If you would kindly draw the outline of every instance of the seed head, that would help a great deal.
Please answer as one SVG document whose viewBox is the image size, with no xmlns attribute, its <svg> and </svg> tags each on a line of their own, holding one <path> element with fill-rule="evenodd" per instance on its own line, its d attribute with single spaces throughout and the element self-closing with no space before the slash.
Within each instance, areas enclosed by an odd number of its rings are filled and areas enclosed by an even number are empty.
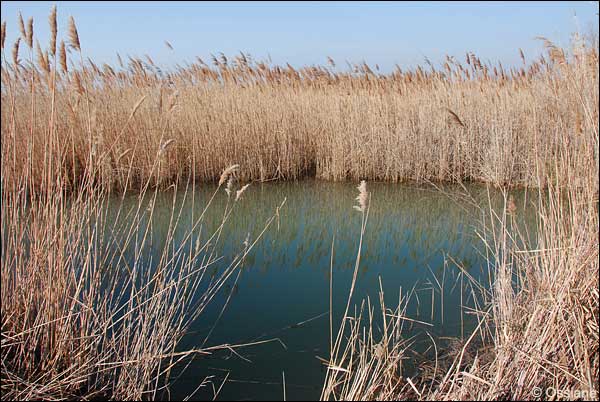
<svg viewBox="0 0 600 402">
<path fill-rule="evenodd" d="M 227 193 L 228 197 L 230 196 L 233 190 L 233 180 L 234 182 L 233 176 L 230 176 L 227 181 L 227 185 L 225 191 Z"/>
<path fill-rule="evenodd" d="M 368 204 L 368 194 L 367 192 L 366 181 L 364 180 L 363 179 L 357 188 L 360 194 L 356 197 L 356 201 L 357 200 L 359 205 L 353 207 L 357 210 L 363 213 L 366 211 Z"/>
<path fill-rule="evenodd" d="M 71 16 L 69 20 L 69 26 L 68 33 L 70 45 L 76 50 L 81 51 L 80 47 L 80 43 L 78 33 L 73 16 Z"/>
<path fill-rule="evenodd" d="M 54 5 L 51 10 L 51 12 L 49 16 L 49 22 L 51 34 L 50 43 L 50 52 L 52 56 L 54 56 L 56 52 L 57 27 L 57 12 L 56 5 Z"/>
<path fill-rule="evenodd" d="M 64 41 L 61 41 L 60 47 L 59 50 L 59 59 L 61 67 L 63 73 L 67 73 L 68 71 L 67 61 L 66 50 Z"/>
<path fill-rule="evenodd" d="M 19 60 L 18 58 L 19 52 L 19 47 L 21 38 L 19 36 L 15 42 L 13 46 L 12 55 L 13 59 L 13 63 L 16 69 L 19 64 Z"/>
<path fill-rule="evenodd" d="M 250 182 L 242 187 L 236 192 L 236 196 L 235 201 L 238 201 L 244 192 L 250 185 Z"/>
<path fill-rule="evenodd" d="M 1 27 L 1 32 L 0 36 L 1 44 L 1 49 L 5 49 L 4 48 L 6 33 L 6 21 L 3 21 Z"/>
<path fill-rule="evenodd" d="M 160 148 L 159 153 L 162 154 L 166 151 L 167 148 L 175 142 L 175 139 L 170 139 L 168 140 L 162 144 L 161 144 Z"/>
<path fill-rule="evenodd" d="M 224 170 L 220 178 L 218 186 L 219 185 L 220 186 L 226 182 L 230 177 L 232 175 L 238 171 L 239 170 L 239 166 L 238 164 L 234 164 Z"/>
</svg>

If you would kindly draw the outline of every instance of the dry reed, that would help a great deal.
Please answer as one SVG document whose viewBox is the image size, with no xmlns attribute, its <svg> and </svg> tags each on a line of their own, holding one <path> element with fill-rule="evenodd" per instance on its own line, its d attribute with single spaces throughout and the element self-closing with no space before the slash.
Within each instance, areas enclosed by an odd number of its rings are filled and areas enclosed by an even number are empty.
<svg viewBox="0 0 600 402">
<path fill-rule="evenodd" d="M 411 340 L 402 334 L 404 326 L 415 321 L 404 315 L 409 297 L 403 297 L 395 312 L 385 307 L 381 294 L 380 303 L 383 326 L 377 333 L 373 325 L 374 308 L 367 299 L 353 316 L 344 315 L 337 338 L 345 337 L 346 342 L 333 344 L 322 400 L 517 400 L 572 399 L 597 400 L 599 391 L 600 347 L 598 320 L 600 316 L 598 245 L 598 103 L 598 61 L 596 56 L 579 58 L 581 68 L 573 69 L 563 50 L 547 42 L 554 68 L 561 70 L 565 81 L 560 85 L 547 83 L 556 101 L 567 97 L 568 88 L 579 88 L 581 96 L 544 113 L 543 118 L 553 121 L 551 146 L 548 136 L 542 137 L 546 146 L 554 147 L 551 158 L 541 157 L 541 144 L 534 141 L 527 150 L 534 156 L 531 167 L 533 186 L 538 188 L 536 237 L 521 229 L 517 205 L 504 189 L 504 208 L 499 212 L 490 204 L 482 206 L 483 228 L 479 234 L 485 245 L 489 269 L 489 283 L 478 283 L 459 266 L 460 274 L 468 282 L 474 306 L 458 306 L 474 315 L 477 325 L 474 331 L 446 346 L 439 345 L 430 335 L 431 352 L 425 360 L 416 361 L 417 372 L 409 376 L 404 368 L 406 360 L 419 355 L 411 352 Z M 587 171 L 579 164 L 584 153 L 591 157 Z M 457 114 L 447 109 L 458 128 L 465 128 Z M 520 131 L 513 140 L 527 142 L 527 131 Z M 468 131 L 474 124 L 485 125 L 482 121 L 469 119 Z M 523 163 L 528 155 L 520 154 L 513 163 Z M 502 168 L 505 159 L 495 159 L 496 168 Z M 538 92 L 532 101 L 538 101 L 546 95 Z M 508 145 L 503 138 L 496 151 Z M 470 65 L 478 65 L 477 60 L 470 56 Z"/>
<path fill-rule="evenodd" d="M 206 213 L 217 193 L 217 189 L 200 216 L 194 217 L 191 227 L 180 228 L 181 209 L 172 208 L 166 240 L 160 245 L 152 240 L 152 223 L 159 186 L 150 189 L 170 152 L 175 152 L 177 139 L 162 135 L 155 144 L 154 155 L 147 155 L 148 175 L 138 188 L 140 192 L 137 204 L 129 208 L 109 194 L 111 175 L 119 175 L 123 184 L 123 194 L 130 189 L 128 183 L 136 168 L 126 163 L 139 147 L 122 148 L 118 142 L 108 143 L 103 135 L 105 122 L 98 118 L 99 103 L 87 102 L 94 79 L 87 67 L 68 73 L 64 40 L 60 42 L 59 59 L 63 74 L 58 77 L 56 61 L 56 11 L 53 7 L 49 20 L 51 34 L 50 49 L 45 51 L 36 43 L 37 65 L 19 66 L 20 36 L 14 44 L 12 65 L 2 56 L 2 116 L 10 108 L 9 123 L 2 122 L 1 215 L 2 219 L 1 300 L 1 387 L 3 400 L 109 399 L 122 400 L 158 399 L 168 392 L 171 369 L 177 364 L 194 356 L 208 355 L 219 349 L 219 345 L 178 352 L 176 347 L 192 321 L 197 320 L 206 306 L 239 268 L 275 217 L 266 222 L 263 232 L 240 245 L 240 252 L 214 274 L 206 272 L 220 260 L 216 247 L 235 206 L 229 206 L 223 213 L 222 224 L 212 233 L 198 234 Z M 119 123 L 118 136 L 123 135 L 147 98 L 143 95 L 137 99 L 125 121 Z M 19 15 L 22 37 L 32 51 L 34 21 L 30 18 L 26 28 Z M 71 17 L 68 34 L 70 45 L 80 52 L 79 35 Z M 150 267 L 146 254 L 149 246 L 158 247 L 158 261 Z M 61 117 L 67 117 L 72 128 L 68 133 L 62 132 Z M 223 173 L 230 176 L 241 169 L 235 164 Z M 186 182 L 182 197 L 189 197 L 191 182 Z M 183 235 L 182 243 L 175 242 L 175 231 Z M 131 259 L 125 255 L 127 249 L 135 250 Z M 78 109 L 83 105 L 90 107 L 82 115 Z M 2 41 L 5 37 L 5 23 L 2 24 Z M 70 197 L 64 190 L 76 190 Z M 90 134 L 81 139 L 77 133 L 86 133 Z M 196 244 L 188 250 L 181 245 Z M 26 136 L 20 137 L 24 124 Z M 247 187 L 238 190 L 238 198 Z M 227 345 L 229 349 L 244 345 Z"/>
<path fill-rule="evenodd" d="M 491 213 L 484 236 L 495 271 L 490 294 L 478 312 L 480 324 L 447 368 L 427 378 L 406 378 L 398 368 L 408 346 L 401 334 L 406 298 L 390 315 L 381 301 L 385 328 L 378 340 L 371 327 L 362 333 L 360 315 L 347 327 L 352 335 L 345 344 L 343 329 L 334 342 L 323 397 L 340 399 L 445 398 L 530 398 L 533 387 L 598 391 L 598 43 L 567 51 L 543 38 L 548 54 L 526 64 L 515 69 L 492 65 L 467 52 L 465 65 L 449 57 L 442 70 L 432 65 L 383 75 L 363 62 L 342 73 L 320 66 L 297 68 L 253 60 L 246 55 L 213 57 L 214 68 L 201 61 L 167 71 L 138 58 L 100 69 L 91 59 L 84 63 L 78 31 L 71 16 L 67 32 L 68 44 L 79 53 L 79 64 L 69 69 L 64 40 L 60 42 L 58 59 L 62 73 L 57 75 L 56 56 L 56 9 L 50 14 L 51 40 L 47 52 L 37 46 L 38 66 L 19 62 L 20 39 L 33 51 L 33 20 L 18 19 L 20 34 L 12 48 L 12 60 L 2 58 L 2 344 L 2 397 L 19 399 L 84 397 L 153 398 L 167 385 L 159 384 L 182 355 L 173 353 L 178 340 L 205 305 L 177 304 L 172 300 L 190 301 L 213 257 L 209 244 L 201 243 L 188 255 L 168 242 L 156 271 L 143 270 L 140 254 L 132 264 L 125 264 L 121 254 L 106 247 L 99 239 L 113 231 L 142 246 L 148 240 L 133 238 L 154 206 L 138 205 L 131 227 L 111 228 L 104 209 L 110 191 L 137 189 L 151 197 L 162 186 L 187 184 L 191 180 L 217 181 L 231 195 L 235 180 L 299 179 L 308 175 L 330 180 L 446 181 L 478 181 L 500 186 L 520 185 L 551 189 L 538 207 L 540 238 L 527 249 L 516 245 L 511 202 L 502 217 Z M 362 229 L 350 297 L 354 288 L 370 201 L 363 181 L 359 187 L 358 208 L 362 216 Z M 247 249 L 209 288 L 205 303 L 216 293 L 246 255 Z M 464 356 L 477 338 L 489 343 L 486 356 L 466 363 Z M 128 293 L 116 287 L 123 280 L 136 289 Z M 176 259 L 187 261 L 179 271 L 173 267 Z M 236 191 L 236 201 L 247 188 L 247 184 Z M 201 265 L 194 263 L 202 255 L 208 256 Z M 367 318 L 374 312 L 367 300 Z M 2 23 L 2 48 L 7 33 Z M 136 280 L 150 285 L 136 288 Z M 567 196 L 568 206 L 558 201 Z M 348 318 L 349 298 L 343 323 Z"/>
<path fill-rule="evenodd" d="M 280 66 L 241 56 L 214 58 L 214 68 L 200 61 L 168 70 L 133 56 L 126 65 L 100 67 L 90 60 L 68 66 L 67 53 L 61 43 L 58 60 L 62 74 L 56 74 L 56 89 L 35 84 L 34 101 L 30 83 L 43 80 L 47 65 L 40 56 L 38 66 L 19 66 L 17 41 L 14 46 L 12 63 L 5 59 L 1 80 L 12 87 L 12 95 L 2 91 L 2 103 L 12 105 L 2 109 L 2 137 L 15 136 L 17 140 L 3 145 L 3 156 L 16 153 L 16 162 L 5 176 L 7 183 L 18 179 L 27 165 L 24 154 L 12 149 L 13 144 L 22 150 L 30 140 L 34 159 L 43 160 L 46 122 L 43 113 L 36 113 L 28 125 L 10 125 L 12 109 L 18 115 L 28 114 L 33 101 L 36 111 L 48 110 L 55 96 L 57 142 L 65 145 L 50 155 L 62 167 L 49 174 L 62 174 L 67 189 L 74 190 L 88 169 L 96 176 L 94 181 L 116 191 L 125 185 L 119 172 L 132 166 L 127 185 L 139 188 L 153 174 L 151 160 L 162 139 L 173 138 L 181 145 L 162 166 L 159 182 L 169 186 L 177 180 L 219 181 L 222 167 L 236 161 L 244 165 L 242 180 L 298 179 L 309 176 L 330 180 L 352 180 L 484 182 L 500 186 L 538 186 L 540 177 L 551 179 L 568 177 L 562 170 L 572 162 L 571 179 L 583 187 L 591 171 L 597 183 L 597 136 L 592 135 L 598 115 L 598 50 L 592 45 L 580 45 L 572 52 L 560 49 L 546 39 L 548 54 L 515 69 L 483 62 L 469 52 L 466 65 L 449 56 L 443 69 L 420 67 L 383 74 L 365 64 L 351 66 L 353 70 L 345 72 L 318 66 L 299 68 Z M 70 46 L 80 51 L 80 39 L 72 17 L 66 33 Z M 101 139 L 103 160 L 90 160 L 93 138 Z M 128 123 L 130 105 L 145 95 L 149 100 Z M 114 150 L 136 149 L 129 160 L 116 163 Z M 41 185 L 43 173 L 34 162 L 31 173 L 32 185 Z M 96 128 L 88 125 L 92 108 L 96 109 Z M 578 156 L 567 163 L 561 149 Z"/>
</svg>

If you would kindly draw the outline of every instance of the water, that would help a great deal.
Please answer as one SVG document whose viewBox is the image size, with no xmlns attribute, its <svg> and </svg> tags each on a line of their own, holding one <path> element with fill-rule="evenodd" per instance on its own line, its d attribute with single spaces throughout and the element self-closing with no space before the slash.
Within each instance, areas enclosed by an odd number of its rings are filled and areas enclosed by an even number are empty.
<svg viewBox="0 0 600 402">
<path fill-rule="evenodd" d="M 227 375 L 227 380 L 217 397 L 222 400 L 281 400 L 283 396 L 282 372 L 285 372 L 287 400 L 318 399 L 325 373 L 324 366 L 317 357 L 327 358 L 329 353 L 329 316 L 330 262 L 333 242 L 333 315 L 334 335 L 347 300 L 359 242 L 361 214 L 353 209 L 357 193 L 356 184 L 303 181 L 290 183 L 254 183 L 244 194 L 226 225 L 218 249 L 225 258 L 219 263 L 226 267 L 234 254 L 242 249 L 245 238 L 254 238 L 285 198 L 286 202 L 278 217 L 248 257 L 237 282 L 230 280 L 192 327 L 180 346 L 181 350 L 200 346 L 217 318 L 226 300 L 230 297 L 228 305 L 205 345 L 240 344 L 275 338 L 279 341 L 236 349 L 237 354 L 225 350 L 194 359 L 183 373 L 175 372 L 179 376 L 171 390 L 170 399 L 181 399 L 193 392 L 206 376 L 211 376 L 216 389 Z M 417 334 L 417 340 L 425 341 L 424 328 L 436 337 L 462 337 L 475 324 L 462 314 L 460 288 L 465 284 L 449 255 L 475 278 L 486 280 L 488 271 L 483 244 L 477 236 L 481 211 L 457 200 L 458 195 L 467 192 L 475 200 L 487 206 L 487 193 L 484 187 L 470 186 L 465 189 L 454 186 L 445 187 L 446 195 L 435 189 L 396 184 L 368 183 L 372 197 L 354 299 L 357 304 L 368 295 L 376 306 L 381 282 L 387 307 L 396 307 L 399 297 L 414 289 L 414 295 L 408 309 L 409 317 L 431 323 L 433 327 L 416 324 L 408 328 L 407 335 Z M 156 261 L 169 225 L 174 196 L 172 192 L 158 193 L 152 225 L 152 242 L 147 254 L 149 265 Z M 196 187 L 194 204 L 188 193 L 179 223 L 181 230 L 175 237 L 175 243 L 180 242 L 194 215 L 198 217 L 215 187 L 206 185 Z M 227 196 L 221 190 L 207 212 L 202 233 L 210 233 L 220 223 Z M 192 399 L 212 399 L 214 390 L 210 385 L 196 391 Z M 524 192 L 514 194 L 517 206 L 528 203 Z M 137 204 L 137 196 L 125 198 L 125 206 Z M 184 200 L 181 192 L 174 197 L 176 206 Z M 491 193 L 495 204 L 500 203 L 499 194 Z M 465 296 L 462 303 L 469 306 L 470 300 Z M 445 293 L 442 306 L 440 285 Z"/>
</svg>

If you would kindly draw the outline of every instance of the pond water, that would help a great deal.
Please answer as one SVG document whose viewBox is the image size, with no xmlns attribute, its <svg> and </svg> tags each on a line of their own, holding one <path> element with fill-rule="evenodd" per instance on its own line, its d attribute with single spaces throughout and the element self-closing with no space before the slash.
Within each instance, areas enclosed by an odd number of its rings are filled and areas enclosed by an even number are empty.
<svg viewBox="0 0 600 402">
<path fill-rule="evenodd" d="M 287 400 L 319 399 L 326 368 L 318 357 L 326 359 L 329 354 L 330 265 L 333 241 L 332 294 L 334 335 L 346 304 L 359 242 L 361 215 L 351 207 L 356 204 L 356 183 L 334 183 L 309 180 L 288 183 L 253 183 L 238 202 L 223 231 L 218 252 L 225 257 L 218 263 L 226 266 L 241 249 L 247 236 L 254 238 L 285 198 L 285 203 L 278 217 L 246 259 L 236 284 L 234 275 L 192 327 L 180 346 L 181 350 L 201 346 L 212 327 L 206 346 L 224 344 L 241 344 L 277 338 L 281 340 L 237 349 L 238 355 L 226 350 L 195 358 L 183 372 L 175 371 L 177 378 L 170 392 L 170 399 L 181 399 L 193 392 L 206 376 L 211 376 L 216 389 L 228 377 L 217 398 L 221 400 L 281 400 L 283 396 L 282 371 L 285 375 Z M 459 199 L 467 195 L 487 208 L 488 192 L 484 186 L 444 186 L 444 193 L 432 187 L 368 182 L 371 202 L 353 303 L 358 303 L 369 295 L 376 307 L 381 280 L 387 306 L 396 308 L 399 297 L 415 289 L 407 310 L 408 317 L 427 322 L 433 326 L 415 324 L 407 328 L 407 336 L 422 333 L 422 341 L 429 340 L 424 334 L 425 329 L 435 337 L 461 337 L 472 329 L 474 324 L 461 307 L 470 303 L 466 295 L 461 299 L 461 286 L 465 287 L 455 263 L 459 263 L 475 278 L 487 281 L 488 271 L 484 246 L 478 236 L 482 212 Z M 152 246 L 147 253 L 148 262 L 164 241 L 173 205 L 173 192 L 158 193 L 152 225 Z M 184 231 L 202 211 L 215 186 L 202 184 L 194 190 L 194 204 L 188 193 L 185 203 L 179 225 Z M 220 223 L 227 199 L 225 192 L 220 190 L 207 213 L 203 228 L 208 233 Z M 210 385 L 197 390 L 191 399 L 212 399 L 214 390 Z M 523 191 L 514 193 L 515 203 L 521 207 L 530 203 Z M 491 192 L 493 203 L 502 206 L 500 193 Z M 125 204 L 137 204 L 137 196 L 125 197 Z M 229 302 L 221 318 L 217 319 L 228 297 Z M 522 207 L 517 213 L 527 214 Z"/>
</svg>

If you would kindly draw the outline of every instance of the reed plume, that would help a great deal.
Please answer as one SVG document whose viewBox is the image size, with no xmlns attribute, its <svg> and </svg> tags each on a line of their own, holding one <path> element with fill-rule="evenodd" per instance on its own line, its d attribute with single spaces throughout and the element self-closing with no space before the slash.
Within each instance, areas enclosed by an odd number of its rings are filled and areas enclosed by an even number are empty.
<svg viewBox="0 0 600 402">
<path fill-rule="evenodd" d="M 50 35 L 50 52 L 52 56 L 56 56 L 57 33 L 57 9 L 55 4 L 51 10 L 49 17 Z"/>
<path fill-rule="evenodd" d="M 19 12 L 18 17 L 18 25 L 22 40 L 26 40 L 27 35 L 27 31 L 26 30 L 25 25 L 21 12 Z"/>
<path fill-rule="evenodd" d="M 229 198 L 233 190 L 233 183 L 234 181 L 233 176 L 230 176 L 227 180 L 227 184 L 225 190 L 224 190 Z"/>
<path fill-rule="evenodd" d="M 168 140 L 162 144 L 161 144 L 160 148 L 159 153 L 162 154 L 166 151 L 168 147 L 172 145 L 175 141 L 175 139 L 170 139 Z"/>
<path fill-rule="evenodd" d="M 517 210 L 517 209 L 512 193 L 509 197 L 507 205 L 507 213 L 514 216 Z"/>
<path fill-rule="evenodd" d="M 77 92 L 81 95 L 85 94 L 85 90 L 81 81 L 81 80 L 79 72 L 75 72 L 73 75 L 72 80 L 74 86 Z"/>
<path fill-rule="evenodd" d="M 21 38 L 19 36 L 15 42 L 13 46 L 12 54 L 13 64 L 15 67 L 16 69 L 19 65 L 19 58 L 18 60 L 19 52 L 19 47 Z"/>
<path fill-rule="evenodd" d="M 519 47 L 519 52 L 521 59 L 523 63 L 524 66 L 526 63 L 526 61 L 524 53 L 522 49 L 520 48 Z"/>
<path fill-rule="evenodd" d="M 33 49 L 33 19 L 31 16 L 28 20 L 28 28 L 26 34 L 26 42 L 29 48 L 32 49 Z"/>
<path fill-rule="evenodd" d="M 238 190 L 237 190 L 236 194 L 235 201 L 238 201 L 247 188 L 249 187 L 251 183 L 249 183 L 245 185 Z"/>
<path fill-rule="evenodd" d="M 61 40 L 60 46 L 59 49 L 59 60 L 63 74 L 68 72 L 67 60 L 66 49 L 64 41 Z"/>
<path fill-rule="evenodd" d="M 554 44 L 554 43 L 545 37 L 541 36 L 538 36 L 534 38 L 544 42 L 544 46 L 547 50 L 551 61 L 558 64 L 566 64 L 566 57 L 563 49 Z"/>
<path fill-rule="evenodd" d="M 131 152 L 133 150 L 130 148 L 124 151 L 119 155 L 117 159 L 117 163 L 123 158 Z"/>
<path fill-rule="evenodd" d="M 238 171 L 240 166 L 238 164 L 234 164 L 225 169 L 221 175 L 220 178 L 218 185 L 220 186 L 224 183 L 232 176 Z"/>
<path fill-rule="evenodd" d="M 6 21 L 4 21 L 1 26 L 0 33 L 0 37 L 1 49 L 4 49 L 5 42 L 6 28 Z"/>
<path fill-rule="evenodd" d="M 36 41 L 36 51 L 38 64 L 42 70 L 49 74 L 50 71 L 50 67 L 49 62 L 41 48 L 39 41 Z"/>
<path fill-rule="evenodd" d="M 456 113 L 451 110 L 452 109 L 447 108 L 446 109 L 450 115 L 450 122 L 457 125 L 461 127 L 465 127 L 465 125 Z"/>
<path fill-rule="evenodd" d="M 169 97 L 167 101 L 167 112 L 169 113 L 173 111 L 177 105 L 177 103 L 179 95 L 179 91 L 174 91 Z"/>
<path fill-rule="evenodd" d="M 68 34 L 69 40 L 71 47 L 75 49 L 76 50 L 81 51 L 79 37 L 75 22 L 73 16 L 70 16 L 69 21 Z"/>
<path fill-rule="evenodd" d="M 368 197 L 366 181 L 362 180 L 357 188 L 359 192 L 358 196 L 356 198 L 358 205 L 355 205 L 354 208 L 355 209 L 360 212 L 364 213 L 366 210 L 368 206 Z"/>
<path fill-rule="evenodd" d="M 146 98 L 146 95 L 144 95 L 137 101 L 133 108 L 131 113 L 130 114 L 130 118 L 134 116 L 137 112 L 140 107 Z M 171 141 L 175 141 L 173 140 L 168 140 Z"/>
</svg>

